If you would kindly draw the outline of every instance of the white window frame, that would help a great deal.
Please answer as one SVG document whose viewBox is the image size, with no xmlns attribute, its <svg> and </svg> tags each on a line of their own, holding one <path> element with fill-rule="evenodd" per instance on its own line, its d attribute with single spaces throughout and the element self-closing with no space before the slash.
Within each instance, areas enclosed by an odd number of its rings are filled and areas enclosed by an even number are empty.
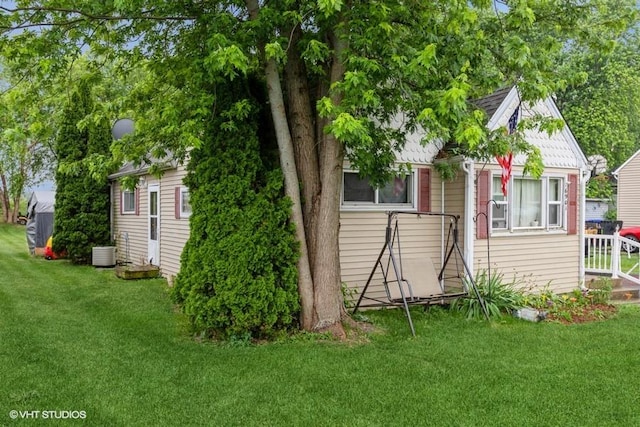
<svg viewBox="0 0 640 427">
<path fill-rule="evenodd" d="M 544 175 L 538 180 L 541 184 L 540 205 L 540 217 L 525 226 L 515 226 L 514 214 L 516 215 L 512 199 L 515 194 L 515 180 L 536 180 L 533 178 L 518 176 L 512 176 L 507 185 L 507 198 L 503 196 L 500 186 L 494 185 L 494 181 L 499 181 L 501 176 L 499 172 L 491 175 L 491 201 L 489 209 L 491 218 L 489 222 L 492 234 L 501 235 L 506 233 L 523 232 L 567 232 L 567 189 L 568 177 L 559 175 Z M 498 227 L 496 225 L 501 219 L 494 220 L 494 211 L 498 206 L 506 208 L 506 225 Z M 549 216 L 550 206 L 559 206 L 559 218 L 560 224 L 549 224 Z M 559 181 L 559 200 L 550 200 L 550 185 L 552 181 Z"/>
<path fill-rule="evenodd" d="M 121 204 L 122 208 L 121 211 L 123 215 L 134 215 L 136 212 L 136 194 L 135 190 L 125 189 L 121 191 Z M 126 205 L 125 201 L 130 194 L 132 198 L 132 201 L 130 209 L 127 209 L 127 205 Z"/>
<path fill-rule="evenodd" d="M 341 210 L 348 211 L 385 211 L 399 209 L 410 211 L 417 211 L 418 185 L 418 176 L 415 170 L 408 172 L 401 172 L 409 177 L 409 186 L 408 195 L 410 203 L 383 203 L 379 201 L 380 198 L 379 193 L 380 189 L 374 187 L 374 199 L 372 202 L 366 201 L 345 201 L 344 178 L 345 174 L 357 174 L 357 170 L 345 169 L 343 172 L 343 178 L 341 186 Z"/>
<path fill-rule="evenodd" d="M 190 217 L 192 212 L 192 208 L 190 204 L 190 202 L 188 202 L 189 207 L 189 211 L 185 210 L 185 194 L 189 196 L 189 191 L 187 187 L 182 186 L 181 188 L 180 186 L 179 200 L 180 214 L 180 218 L 186 218 Z"/>
</svg>

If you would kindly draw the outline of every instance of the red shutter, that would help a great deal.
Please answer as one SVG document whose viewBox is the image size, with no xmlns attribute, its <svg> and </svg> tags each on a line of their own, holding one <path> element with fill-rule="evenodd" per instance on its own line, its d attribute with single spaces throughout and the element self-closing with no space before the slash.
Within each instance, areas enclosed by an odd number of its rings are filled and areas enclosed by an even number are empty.
<svg viewBox="0 0 640 427">
<path fill-rule="evenodd" d="M 140 191 L 136 186 L 135 191 L 135 215 L 140 215 Z"/>
<path fill-rule="evenodd" d="M 175 218 L 180 220 L 181 214 L 180 198 L 181 188 L 179 187 L 175 187 L 174 192 L 174 208 Z"/>
<path fill-rule="evenodd" d="M 430 189 L 431 181 L 430 183 L 431 169 L 423 168 L 419 170 L 419 178 L 418 183 L 419 187 L 418 198 L 418 208 L 420 212 L 430 212 Z"/>
<path fill-rule="evenodd" d="M 488 205 L 491 195 L 490 193 L 491 189 L 491 173 L 487 170 L 483 170 L 478 173 L 476 187 L 477 191 L 476 198 L 477 203 L 476 210 L 476 235 L 477 239 L 487 239 L 488 237 L 487 220 L 484 215 L 488 215 Z"/>
<path fill-rule="evenodd" d="M 577 234 L 578 210 L 578 186 L 579 180 L 577 174 L 570 174 L 568 177 L 568 204 L 567 219 L 568 223 L 567 226 L 567 230 L 568 234 Z"/>
</svg>

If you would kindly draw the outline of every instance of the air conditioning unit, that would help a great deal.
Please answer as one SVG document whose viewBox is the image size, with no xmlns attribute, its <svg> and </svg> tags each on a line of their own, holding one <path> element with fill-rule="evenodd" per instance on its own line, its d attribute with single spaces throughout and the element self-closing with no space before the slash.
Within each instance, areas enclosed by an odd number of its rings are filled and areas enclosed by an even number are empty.
<svg viewBox="0 0 640 427">
<path fill-rule="evenodd" d="M 106 246 L 102 247 L 92 247 L 92 265 L 96 267 L 111 267 L 115 266 L 116 262 L 116 246 Z"/>
</svg>

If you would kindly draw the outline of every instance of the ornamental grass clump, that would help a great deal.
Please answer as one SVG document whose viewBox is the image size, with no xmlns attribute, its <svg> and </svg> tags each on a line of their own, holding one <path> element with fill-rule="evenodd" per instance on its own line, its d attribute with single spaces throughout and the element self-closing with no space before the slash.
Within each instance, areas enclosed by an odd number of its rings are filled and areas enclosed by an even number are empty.
<svg viewBox="0 0 640 427">
<path fill-rule="evenodd" d="M 495 273 L 491 275 L 484 269 L 477 273 L 474 280 L 478 293 L 484 302 L 490 318 L 499 318 L 505 313 L 509 313 L 513 310 L 520 308 L 522 304 L 523 294 L 515 287 L 516 283 L 515 280 L 508 283 L 503 282 L 503 273 Z M 484 313 L 477 295 L 476 295 L 469 280 L 466 280 L 466 285 L 470 295 L 454 300 L 451 308 L 464 314 L 468 319 L 480 319 L 484 317 Z"/>
</svg>

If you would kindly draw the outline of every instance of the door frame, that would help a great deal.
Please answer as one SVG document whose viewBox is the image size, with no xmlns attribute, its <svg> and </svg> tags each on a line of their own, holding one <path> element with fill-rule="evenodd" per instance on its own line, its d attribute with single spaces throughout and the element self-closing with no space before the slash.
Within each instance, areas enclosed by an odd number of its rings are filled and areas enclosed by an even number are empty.
<svg viewBox="0 0 640 427">
<path fill-rule="evenodd" d="M 151 264 L 158 266 L 160 265 L 160 238 L 161 234 L 160 232 L 161 228 L 160 201 L 160 188 L 159 184 L 149 184 L 147 191 L 148 208 L 147 211 L 147 235 L 148 239 L 147 248 L 147 261 Z M 152 240 L 152 228 L 151 224 L 154 217 L 156 221 L 156 239 Z M 156 193 L 156 205 L 155 214 L 152 214 L 152 193 Z"/>
</svg>

